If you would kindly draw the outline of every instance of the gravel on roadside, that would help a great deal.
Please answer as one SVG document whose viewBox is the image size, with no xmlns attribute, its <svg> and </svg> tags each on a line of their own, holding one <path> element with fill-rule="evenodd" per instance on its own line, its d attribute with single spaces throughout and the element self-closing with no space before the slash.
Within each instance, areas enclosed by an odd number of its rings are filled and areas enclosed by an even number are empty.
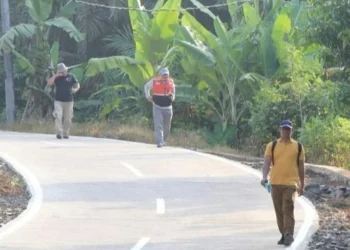
<svg viewBox="0 0 350 250">
<path fill-rule="evenodd" d="M 17 217 L 26 209 L 31 196 L 26 184 L 21 175 L 20 175 L 10 167 L 7 163 L 0 159 L 0 228 Z"/>
</svg>

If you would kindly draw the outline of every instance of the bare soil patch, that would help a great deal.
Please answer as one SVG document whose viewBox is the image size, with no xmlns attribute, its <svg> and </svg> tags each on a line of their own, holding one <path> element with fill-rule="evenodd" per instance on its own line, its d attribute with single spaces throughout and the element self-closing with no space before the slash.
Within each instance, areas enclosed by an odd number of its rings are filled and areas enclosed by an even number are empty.
<svg viewBox="0 0 350 250">
<path fill-rule="evenodd" d="M 6 224 L 14 219 L 19 215 L 26 209 L 31 196 L 26 184 L 22 177 L 1 159 L 0 160 L 0 227 L 2 227 Z"/>
</svg>

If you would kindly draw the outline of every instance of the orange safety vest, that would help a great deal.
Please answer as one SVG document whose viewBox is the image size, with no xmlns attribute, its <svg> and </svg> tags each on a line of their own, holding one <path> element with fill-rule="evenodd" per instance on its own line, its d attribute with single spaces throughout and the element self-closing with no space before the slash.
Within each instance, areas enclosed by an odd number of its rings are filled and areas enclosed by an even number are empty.
<svg viewBox="0 0 350 250">
<path fill-rule="evenodd" d="M 161 78 L 157 77 L 153 79 L 153 95 L 157 95 L 161 96 L 168 95 L 171 93 L 173 93 L 174 88 L 174 84 L 172 79 L 170 78 L 167 80 L 161 80 Z"/>
<path fill-rule="evenodd" d="M 166 107 L 171 105 L 172 101 L 169 95 L 173 93 L 174 91 L 174 83 L 172 77 L 167 80 L 163 80 L 159 77 L 155 77 L 153 80 L 153 86 L 152 90 L 153 94 L 152 98 L 155 104 L 162 107 Z"/>
</svg>

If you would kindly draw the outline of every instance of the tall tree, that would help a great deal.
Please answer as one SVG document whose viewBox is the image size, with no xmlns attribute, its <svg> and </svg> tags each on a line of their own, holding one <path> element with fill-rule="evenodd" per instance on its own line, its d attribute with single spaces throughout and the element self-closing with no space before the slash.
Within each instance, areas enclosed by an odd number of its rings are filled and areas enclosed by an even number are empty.
<svg viewBox="0 0 350 250">
<path fill-rule="evenodd" d="M 12 58 L 11 53 L 7 52 L 3 53 L 4 59 L 4 65 L 6 77 L 5 78 L 5 89 L 6 111 L 6 120 L 8 124 L 13 124 L 15 121 L 15 103 L 14 88 L 13 77 Z M 2 27 L 3 33 L 10 29 L 10 19 L 9 0 L 1 0 L 1 15 Z"/>
</svg>

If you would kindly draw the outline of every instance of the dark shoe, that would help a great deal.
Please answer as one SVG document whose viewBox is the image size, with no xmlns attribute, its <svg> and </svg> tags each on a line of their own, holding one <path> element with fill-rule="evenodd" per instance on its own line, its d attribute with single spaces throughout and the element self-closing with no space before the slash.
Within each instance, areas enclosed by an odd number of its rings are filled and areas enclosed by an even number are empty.
<svg viewBox="0 0 350 250">
<path fill-rule="evenodd" d="M 57 140 L 58 139 L 62 139 L 62 136 L 60 135 L 56 135 Z"/>
<path fill-rule="evenodd" d="M 157 144 L 158 149 L 159 148 L 162 147 L 162 144 Z"/>
<path fill-rule="evenodd" d="M 281 238 L 277 243 L 279 245 L 284 245 L 284 238 L 283 234 Z"/>
<path fill-rule="evenodd" d="M 65 139 L 69 139 L 69 137 L 70 136 L 66 135 L 62 137 Z"/>
<path fill-rule="evenodd" d="M 292 235 L 293 234 L 287 233 L 284 235 L 284 245 L 286 246 L 290 246 L 294 241 L 294 239 Z"/>
</svg>

